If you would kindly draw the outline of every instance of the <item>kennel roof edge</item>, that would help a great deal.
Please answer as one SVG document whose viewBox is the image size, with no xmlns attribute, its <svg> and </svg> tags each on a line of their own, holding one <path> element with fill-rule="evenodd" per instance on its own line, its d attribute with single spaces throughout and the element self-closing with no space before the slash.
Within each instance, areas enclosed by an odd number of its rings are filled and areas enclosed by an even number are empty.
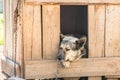
<svg viewBox="0 0 120 80">
<path fill-rule="evenodd" d="M 82 5 L 95 4 L 116 4 L 116 5 L 120 4 L 120 1 L 118 0 L 25 0 L 27 4 L 37 4 L 41 5 L 44 4 L 54 4 L 67 5 L 79 5 L 84 4 Z"/>
</svg>

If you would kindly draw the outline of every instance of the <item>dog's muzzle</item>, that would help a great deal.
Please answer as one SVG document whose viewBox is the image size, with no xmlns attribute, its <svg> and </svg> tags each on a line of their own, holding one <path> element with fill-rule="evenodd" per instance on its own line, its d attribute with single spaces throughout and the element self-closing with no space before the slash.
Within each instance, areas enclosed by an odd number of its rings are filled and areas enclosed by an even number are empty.
<svg viewBox="0 0 120 80">
<path fill-rule="evenodd" d="M 64 54 L 63 56 L 60 52 L 57 57 L 57 60 L 61 63 L 63 67 L 67 68 L 70 67 L 70 63 L 69 59 L 65 60 L 64 59 Z"/>
</svg>

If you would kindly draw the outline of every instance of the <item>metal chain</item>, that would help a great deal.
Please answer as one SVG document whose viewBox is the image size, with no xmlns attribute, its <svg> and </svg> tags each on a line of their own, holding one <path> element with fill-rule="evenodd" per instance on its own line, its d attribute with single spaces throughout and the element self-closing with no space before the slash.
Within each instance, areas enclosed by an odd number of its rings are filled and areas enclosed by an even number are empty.
<svg viewBox="0 0 120 80">
<path fill-rule="evenodd" d="M 16 58 L 17 52 L 16 54 L 17 50 L 16 52 L 17 42 L 17 21 L 18 9 L 18 2 L 15 10 L 14 13 L 14 26 L 13 30 L 14 36 L 14 45 L 15 43 L 14 47 L 14 51 L 15 49 L 14 53 L 15 57 L 14 55 L 15 61 L 16 63 Z M 14 76 L 16 76 L 16 64 L 14 64 Z"/>
<path fill-rule="evenodd" d="M 61 62 L 58 60 L 57 61 L 58 63 L 57 68 L 57 73 L 55 73 L 56 77 L 55 80 L 60 80 L 58 78 L 60 66 L 61 66 Z"/>
<path fill-rule="evenodd" d="M 16 56 L 17 58 L 17 48 L 16 50 L 17 46 L 17 26 L 18 22 L 19 12 L 18 10 L 20 6 L 19 5 L 20 1 L 18 0 L 17 1 L 16 8 L 14 12 L 14 24 L 13 28 L 14 40 L 14 45 L 15 43 L 14 48 L 14 53 L 15 57 L 14 55 L 15 63 L 17 63 Z M 16 64 L 14 64 L 14 76 L 16 76 Z"/>
</svg>

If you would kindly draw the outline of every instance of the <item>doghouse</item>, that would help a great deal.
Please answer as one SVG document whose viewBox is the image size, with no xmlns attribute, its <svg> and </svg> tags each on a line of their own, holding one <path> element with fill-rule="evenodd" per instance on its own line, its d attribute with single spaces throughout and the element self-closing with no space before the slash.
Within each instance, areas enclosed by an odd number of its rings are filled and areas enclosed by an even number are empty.
<svg viewBox="0 0 120 80">
<path fill-rule="evenodd" d="M 105 76 L 107 78 L 120 78 L 120 42 L 120 1 L 118 0 L 13 0 L 4 0 L 4 8 L 5 32 L 4 59 L 2 59 L 2 71 L 9 76 L 15 76 L 22 77 L 28 79 L 37 79 L 67 77 L 83 77 L 87 76 L 91 78 L 88 79 L 97 80 L 102 80 L 101 76 Z M 60 40 L 60 33 L 67 34 L 77 34 L 86 35 L 88 38 L 88 58 L 81 59 L 77 62 L 71 64 L 70 68 L 63 68 L 59 66 L 59 62 L 57 62 L 56 57 L 58 51 Z"/>
</svg>

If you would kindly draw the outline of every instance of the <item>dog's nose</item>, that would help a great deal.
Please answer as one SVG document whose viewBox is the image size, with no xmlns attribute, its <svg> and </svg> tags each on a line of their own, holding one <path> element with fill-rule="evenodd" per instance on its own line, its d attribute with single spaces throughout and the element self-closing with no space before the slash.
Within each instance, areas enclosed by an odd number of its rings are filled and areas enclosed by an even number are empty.
<svg viewBox="0 0 120 80">
<path fill-rule="evenodd" d="M 58 61 L 62 60 L 62 56 L 60 55 L 58 55 L 57 58 L 57 60 L 60 60 Z"/>
<path fill-rule="evenodd" d="M 63 59 L 59 57 L 57 58 L 59 61 Z"/>
</svg>

